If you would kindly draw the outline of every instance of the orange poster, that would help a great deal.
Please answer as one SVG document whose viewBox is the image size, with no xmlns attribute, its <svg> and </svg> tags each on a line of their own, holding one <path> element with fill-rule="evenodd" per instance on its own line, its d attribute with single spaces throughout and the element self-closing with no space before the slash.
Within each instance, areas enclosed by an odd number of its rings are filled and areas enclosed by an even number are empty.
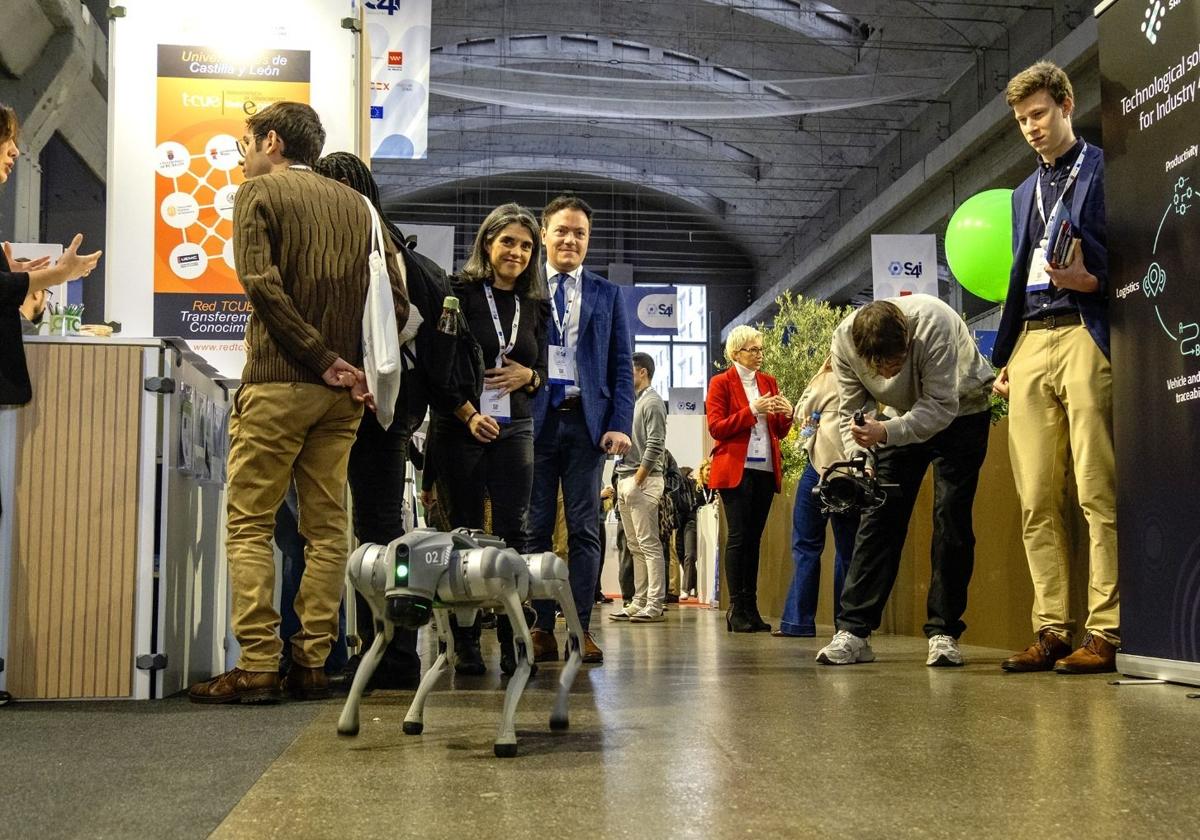
<svg viewBox="0 0 1200 840">
<path fill-rule="evenodd" d="M 182 336 L 190 341 L 241 341 L 250 310 L 234 268 L 232 217 L 236 189 L 243 179 L 237 142 L 244 134 L 246 117 L 279 100 L 310 102 L 310 53 L 303 50 L 263 50 L 247 56 L 204 46 L 158 45 L 154 259 L 155 335 Z"/>
</svg>

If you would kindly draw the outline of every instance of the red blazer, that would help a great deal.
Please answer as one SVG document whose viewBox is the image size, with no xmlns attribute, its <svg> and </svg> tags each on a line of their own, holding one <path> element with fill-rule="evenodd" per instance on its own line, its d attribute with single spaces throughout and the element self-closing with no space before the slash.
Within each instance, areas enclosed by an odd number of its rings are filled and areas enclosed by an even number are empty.
<svg viewBox="0 0 1200 840">
<path fill-rule="evenodd" d="M 713 452 L 709 487 L 716 489 L 737 488 L 742 478 L 752 430 L 758 419 L 752 412 L 736 368 L 732 363 L 728 369 L 714 376 L 710 382 L 706 403 L 706 410 L 709 433 L 716 442 Z M 779 441 L 789 433 L 793 417 L 789 414 L 768 414 L 767 423 L 770 439 L 776 492 L 780 492 L 782 483 L 782 467 Z M 772 395 L 780 393 L 775 378 L 760 371 L 755 374 L 760 395 Z"/>
</svg>

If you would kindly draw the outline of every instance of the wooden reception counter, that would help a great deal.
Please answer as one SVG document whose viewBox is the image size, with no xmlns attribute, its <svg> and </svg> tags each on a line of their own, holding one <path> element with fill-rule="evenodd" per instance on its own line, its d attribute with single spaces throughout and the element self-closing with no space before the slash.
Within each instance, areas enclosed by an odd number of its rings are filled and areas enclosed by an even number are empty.
<svg viewBox="0 0 1200 840">
<path fill-rule="evenodd" d="M 223 425 L 231 399 L 214 371 L 182 344 L 171 340 L 34 337 L 25 346 L 34 393 L 30 405 L 0 408 L 0 658 L 4 663 L 0 685 L 20 699 L 147 698 L 173 693 L 195 678 L 220 670 L 224 615 L 223 540 Z"/>
</svg>

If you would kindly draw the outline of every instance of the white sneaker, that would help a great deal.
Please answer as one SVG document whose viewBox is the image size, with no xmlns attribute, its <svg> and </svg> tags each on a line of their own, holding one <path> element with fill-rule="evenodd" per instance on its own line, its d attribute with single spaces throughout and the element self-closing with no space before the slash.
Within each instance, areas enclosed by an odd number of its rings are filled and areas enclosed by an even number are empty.
<svg viewBox="0 0 1200 840">
<path fill-rule="evenodd" d="M 936 635 L 928 639 L 928 650 L 927 665 L 934 667 L 958 667 L 964 665 L 964 660 L 958 645 L 958 641 L 954 637 L 947 635 Z"/>
<path fill-rule="evenodd" d="M 829 665 L 841 665 L 870 662 L 874 661 L 875 656 L 867 640 L 859 637 L 848 631 L 837 631 L 828 645 L 821 649 L 816 658 L 817 663 Z"/>
<path fill-rule="evenodd" d="M 610 620 L 619 621 L 625 621 L 629 620 L 644 609 L 644 605 L 639 606 L 631 602 L 631 603 L 619 609 L 612 612 L 608 616 Z"/>
<path fill-rule="evenodd" d="M 645 608 L 632 615 L 629 620 L 633 623 L 644 623 L 661 622 L 665 621 L 665 616 L 662 608 L 648 605 Z"/>
</svg>

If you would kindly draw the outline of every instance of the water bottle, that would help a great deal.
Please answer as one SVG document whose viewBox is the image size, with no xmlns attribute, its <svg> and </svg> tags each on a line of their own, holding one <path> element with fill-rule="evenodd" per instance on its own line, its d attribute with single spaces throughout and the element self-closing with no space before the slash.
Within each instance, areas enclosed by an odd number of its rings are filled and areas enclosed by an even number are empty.
<svg viewBox="0 0 1200 840">
<path fill-rule="evenodd" d="M 445 296 L 443 303 L 443 309 L 438 321 L 437 327 L 437 331 L 446 335 L 453 336 L 457 336 L 458 332 L 459 299 L 454 296 Z"/>
<path fill-rule="evenodd" d="M 820 419 L 820 412 L 813 412 L 807 423 L 801 429 L 800 434 L 802 438 L 808 438 L 812 436 L 816 433 Z"/>
</svg>

